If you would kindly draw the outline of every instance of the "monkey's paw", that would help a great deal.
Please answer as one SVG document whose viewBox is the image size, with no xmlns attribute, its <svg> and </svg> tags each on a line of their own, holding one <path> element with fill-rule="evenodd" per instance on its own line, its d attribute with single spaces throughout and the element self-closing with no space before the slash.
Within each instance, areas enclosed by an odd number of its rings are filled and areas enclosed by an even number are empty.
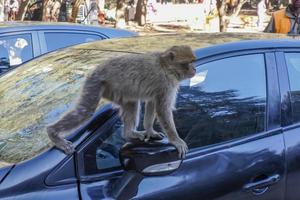
<svg viewBox="0 0 300 200">
<path fill-rule="evenodd" d="M 145 134 L 143 134 L 143 131 L 139 131 L 135 130 L 136 131 L 133 131 L 131 136 L 128 138 L 133 139 L 139 139 L 140 141 L 144 141 L 145 137 Z"/>
<path fill-rule="evenodd" d="M 156 140 L 162 140 L 165 136 L 163 133 L 155 131 L 156 130 L 149 131 L 145 130 L 144 132 L 143 130 L 143 135 L 144 133 L 145 137 L 144 141 L 147 142 L 151 139 Z"/>
<path fill-rule="evenodd" d="M 67 154 L 72 154 L 75 150 L 74 146 L 73 146 L 72 142 L 71 142 L 67 140 L 64 139 L 60 141 L 56 143 L 55 142 L 55 146 L 63 151 Z"/>
<path fill-rule="evenodd" d="M 188 147 L 186 143 L 184 142 L 185 141 L 179 138 L 177 138 L 173 140 L 169 140 L 169 142 L 175 146 L 178 151 L 179 155 L 179 158 L 183 159 L 188 151 Z"/>
</svg>

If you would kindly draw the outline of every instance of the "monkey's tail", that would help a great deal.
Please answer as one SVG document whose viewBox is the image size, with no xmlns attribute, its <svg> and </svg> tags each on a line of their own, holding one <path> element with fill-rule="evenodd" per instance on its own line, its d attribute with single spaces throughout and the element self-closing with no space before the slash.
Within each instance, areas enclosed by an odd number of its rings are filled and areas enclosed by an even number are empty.
<svg viewBox="0 0 300 200">
<path fill-rule="evenodd" d="M 94 72 L 88 75 L 82 89 L 81 94 L 76 105 L 74 109 L 63 115 L 63 117 L 53 124 L 47 127 L 47 130 L 48 134 L 59 134 L 60 132 L 69 130 L 77 126 L 84 121 L 91 117 L 96 109 L 104 90 L 104 85 L 99 77 L 95 71 Z"/>
</svg>

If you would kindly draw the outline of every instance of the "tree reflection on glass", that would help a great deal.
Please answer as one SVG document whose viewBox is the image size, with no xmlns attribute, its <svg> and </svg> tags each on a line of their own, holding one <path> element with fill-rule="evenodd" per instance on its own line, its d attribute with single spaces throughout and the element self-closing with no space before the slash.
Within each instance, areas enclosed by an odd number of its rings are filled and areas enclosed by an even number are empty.
<svg viewBox="0 0 300 200">
<path fill-rule="evenodd" d="M 264 129 L 264 121 L 266 102 L 266 98 L 253 97 L 241 98 L 237 95 L 237 91 L 232 90 L 210 93 L 201 91 L 197 88 L 182 87 L 178 96 L 176 108 L 177 108 L 174 114 L 175 121 L 178 131 L 188 144 L 190 148 L 198 147 L 217 143 L 236 138 L 263 131 Z"/>
<path fill-rule="evenodd" d="M 190 148 L 204 146 L 242 137 L 264 131 L 266 100 L 266 88 L 264 54 L 251 54 L 249 55 L 238 56 L 221 59 L 197 66 L 197 75 L 190 80 L 190 84 L 186 84 L 182 86 L 178 95 L 176 110 L 174 113 L 176 126 L 181 137 L 185 139 Z"/>
</svg>

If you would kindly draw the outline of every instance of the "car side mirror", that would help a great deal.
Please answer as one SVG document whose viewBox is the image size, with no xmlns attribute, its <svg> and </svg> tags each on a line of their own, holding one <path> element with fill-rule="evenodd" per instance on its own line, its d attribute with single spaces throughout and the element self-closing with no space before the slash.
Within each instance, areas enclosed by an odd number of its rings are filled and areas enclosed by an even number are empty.
<svg viewBox="0 0 300 200">
<path fill-rule="evenodd" d="M 174 171 L 180 167 L 182 161 L 179 157 L 177 149 L 172 145 L 163 140 L 159 141 L 137 142 L 124 144 L 121 149 L 119 155 L 121 164 L 123 168 L 128 171 L 134 171 L 141 174 L 146 175 L 153 175 L 151 176 L 160 175 L 165 175 L 170 173 Z"/>
</svg>

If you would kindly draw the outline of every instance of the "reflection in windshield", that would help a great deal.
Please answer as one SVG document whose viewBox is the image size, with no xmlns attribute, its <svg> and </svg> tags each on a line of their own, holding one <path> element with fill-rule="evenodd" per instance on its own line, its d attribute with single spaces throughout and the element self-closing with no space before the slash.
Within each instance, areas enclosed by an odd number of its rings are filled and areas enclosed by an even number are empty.
<svg viewBox="0 0 300 200">
<path fill-rule="evenodd" d="M 177 100 L 176 110 L 174 113 L 175 124 L 180 135 L 187 143 L 190 149 L 215 144 L 256 133 L 262 132 L 264 129 L 266 100 L 265 95 L 260 97 L 251 96 L 242 98 L 238 96 L 238 92 L 234 90 L 230 90 L 218 92 L 208 92 L 202 91 L 195 87 L 193 88 L 181 87 Z"/>
<path fill-rule="evenodd" d="M 100 63 L 105 59 L 116 56 L 116 53 L 85 50 L 74 50 L 73 56 L 68 56 L 68 52 L 73 50 L 64 50 L 60 55 L 56 54 L 49 54 L 38 59 L 34 60 L 15 70 L 6 74 L 0 78 L 0 160 L 8 162 L 18 162 L 30 158 L 50 146 L 50 141 L 46 133 L 45 126 L 56 121 L 61 114 L 72 107 L 80 89 L 83 78 L 88 69 L 95 67 L 95 63 Z"/>
<path fill-rule="evenodd" d="M 184 138 L 190 148 L 201 147 L 243 137 L 264 131 L 266 106 L 266 82 L 264 56 L 260 54 L 245 55 L 226 58 L 199 65 L 197 69 L 198 78 L 192 79 L 190 82 L 191 87 L 181 87 L 178 95 L 176 109 L 174 113 L 176 127 L 181 137 Z"/>
</svg>

